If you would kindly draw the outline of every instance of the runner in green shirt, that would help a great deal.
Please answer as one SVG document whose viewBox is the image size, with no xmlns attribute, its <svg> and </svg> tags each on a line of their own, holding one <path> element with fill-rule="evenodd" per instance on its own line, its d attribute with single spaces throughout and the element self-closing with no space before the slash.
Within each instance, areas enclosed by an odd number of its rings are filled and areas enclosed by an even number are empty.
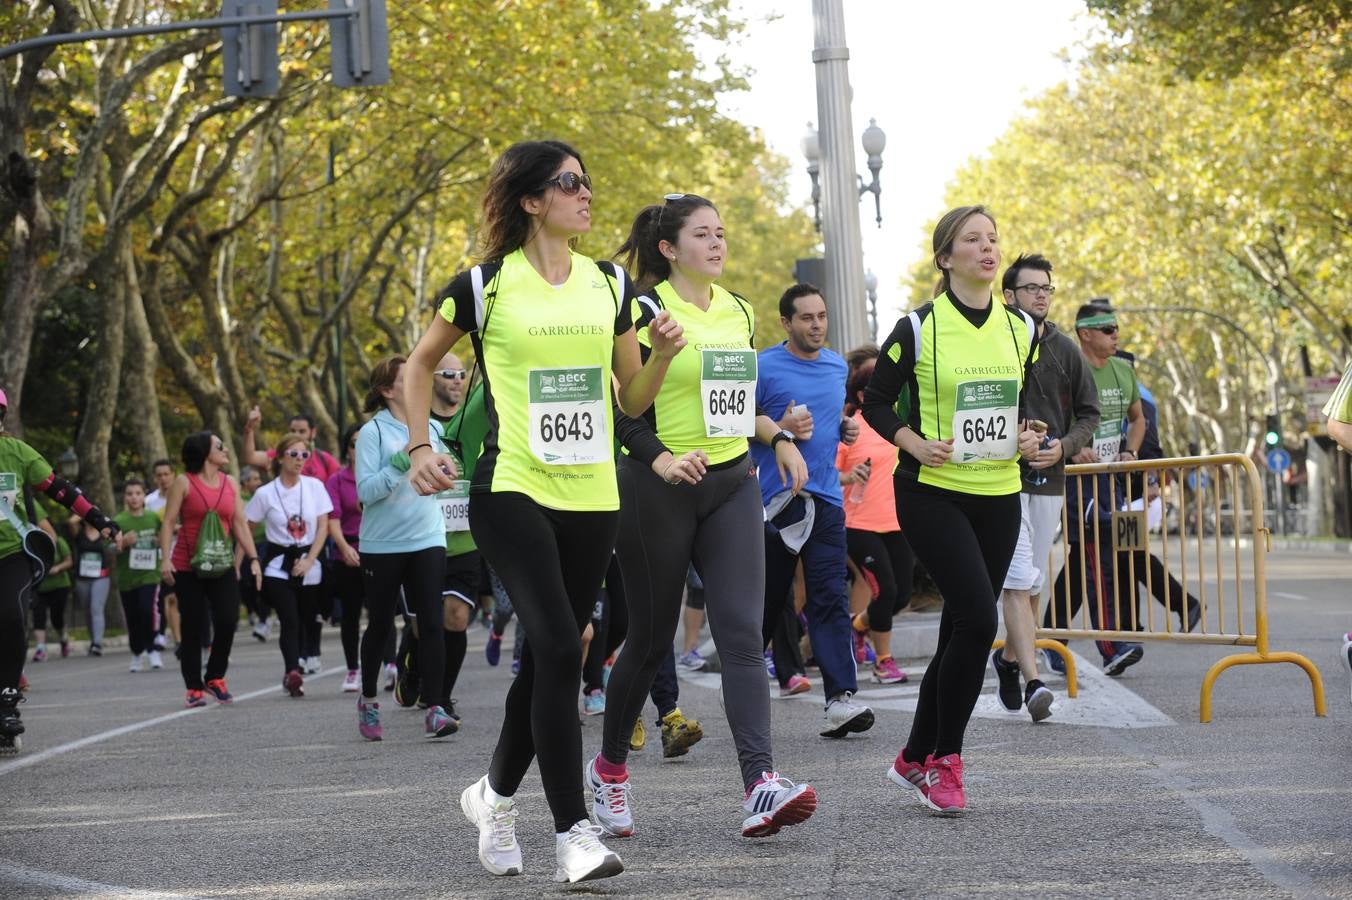
<svg viewBox="0 0 1352 900">
<path fill-rule="evenodd" d="M 147 509 L 145 505 L 146 492 L 144 482 L 138 478 L 130 478 L 125 482 L 123 495 L 124 509 L 114 517 L 122 531 L 116 542 L 118 553 L 116 577 L 125 616 L 132 659 L 130 671 L 139 673 L 146 666 L 154 670 L 162 669 L 161 653 L 154 648 L 156 592 L 160 581 L 159 568 L 158 534 L 162 519 L 158 514 Z"/>
<path fill-rule="evenodd" d="M 70 645 L 65 628 L 65 611 L 71 590 L 71 573 L 73 562 L 70 546 L 64 536 L 57 535 L 54 563 L 34 595 L 32 605 L 33 619 L 32 624 L 35 647 L 33 662 L 38 663 L 47 660 L 46 641 L 46 622 L 49 614 L 60 644 L 60 653 L 63 658 L 70 656 Z"/>
</svg>

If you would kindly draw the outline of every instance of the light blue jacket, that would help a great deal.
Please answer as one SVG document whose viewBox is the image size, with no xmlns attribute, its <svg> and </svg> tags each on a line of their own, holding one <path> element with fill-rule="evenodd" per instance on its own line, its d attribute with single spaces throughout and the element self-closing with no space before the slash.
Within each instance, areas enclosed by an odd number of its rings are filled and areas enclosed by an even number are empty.
<svg viewBox="0 0 1352 900">
<path fill-rule="evenodd" d="M 409 430 L 387 410 L 382 409 L 360 429 L 356 449 L 356 491 L 363 508 L 360 532 L 360 551 L 374 553 L 404 553 L 445 546 L 445 529 L 442 515 L 434 496 L 420 496 L 411 485 L 407 474 L 391 464 L 391 458 L 408 446 Z M 436 423 L 431 421 L 429 433 L 434 447 L 439 453 L 444 450 Z"/>
</svg>

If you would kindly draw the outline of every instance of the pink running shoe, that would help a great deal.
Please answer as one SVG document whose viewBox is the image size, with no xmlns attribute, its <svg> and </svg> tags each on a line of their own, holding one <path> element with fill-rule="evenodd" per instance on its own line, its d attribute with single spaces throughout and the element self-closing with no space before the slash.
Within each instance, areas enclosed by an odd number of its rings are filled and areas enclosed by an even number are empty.
<svg viewBox="0 0 1352 900">
<path fill-rule="evenodd" d="M 877 660 L 874 666 L 872 674 L 872 681 L 876 683 L 889 684 L 908 682 L 908 675 L 898 667 L 894 659 L 890 656 Z"/>
<path fill-rule="evenodd" d="M 929 789 L 925 794 L 925 802 L 937 815 L 954 816 L 965 812 L 966 804 L 962 778 L 963 766 L 959 755 L 954 753 L 936 759 L 932 754 L 926 759 Z"/>
<path fill-rule="evenodd" d="M 929 791 L 928 772 L 927 766 L 907 761 L 899 753 L 893 765 L 888 772 L 888 779 L 905 789 L 913 789 L 921 802 L 928 805 L 927 795 Z"/>
<path fill-rule="evenodd" d="M 867 663 L 868 652 L 869 648 L 866 639 L 865 634 L 852 627 L 851 630 L 853 650 L 856 663 L 861 665 Z"/>
<path fill-rule="evenodd" d="M 806 692 L 811 689 L 811 683 L 809 679 L 802 675 L 796 675 L 791 676 L 787 684 L 780 688 L 780 697 L 787 697 Z"/>
<path fill-rule="evenodd" d="M 375 701 L 367 702 L 359 695 L 357 703 L 359 731 L 362 737 L 369 741 L 381 741 L 383 734 L 379 716 L 379 704 Z"/>
<path fill-rule="evenodd" d="M 282 682 L 284 690 L 292 697 L 304 697 L 303 680 L 300 670 L 294 669 L 286 673 Z"/>
</svg>

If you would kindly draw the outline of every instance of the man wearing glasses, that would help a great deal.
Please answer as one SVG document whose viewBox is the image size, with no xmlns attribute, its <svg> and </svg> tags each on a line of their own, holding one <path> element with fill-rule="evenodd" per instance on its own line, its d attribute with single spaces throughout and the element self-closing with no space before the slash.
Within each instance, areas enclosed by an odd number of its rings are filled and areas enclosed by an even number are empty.
<svg viewBox="0 0 1352 900">
<path fill-rule="evenodd" d="M 317 431 L 313 418 L 305 413 L 297 413 L 289 419 L 288 432 L 302 439 L 312 455 L 306 460 L 301 474 L 326 482 L 328 478 L 340 470 L 341 466 L 333 456 L 315 446 Z M 255 405 L 249 412 L 245 423 L 241 464 L 255 466 L 262 470 L 267 470 L 276 451 L 270 448 L 265 452 L 256 449 L 255 433 L 261 421 L 262 415 L 259 407 Z"/>
<path fill-rule="evenodd" d="M 448 353 L 442 359 L 433 374 L 431 407 L 430 408 L 431 417 L 444 425 L 454 416 L 462 403 L 468 375 L 467 370 L 459 359 L 453 354 Z"/>
<path fill-rule="evenodd" d="M 1043 255 L 1019 255 L 1005 272 L 1002 282 L 1004 301 L 1030 315 L 1037 326 L 1036 351 L 1025 382 L 1023 414 L 1030 420 L 1044 423 L 1044 440 L 1036 460 L 1022 462 L 1021 529 L 1002 593 L 1006 638 L 1004 649 L 993 652 L 991 661 L 999 682 L 998 698 L 1010 712 L 1025 707 L 1035 723 L 1051 715 L 1052 692 L 1041 682 L 1036 664 L 1035 631 L 1042 590 L 1048 583 L 1047 564 L 1055 533 L 1061 521 L 1066 461 L 1092 445 L 1099 418 L 1098 394 L 1084 357 L 1073 341 L 1046 319 L 1055 289 L 1051 282 L 1052 265 Z M 1020 673 L 1025 681 L 1020 690 Z"/>
</svg>

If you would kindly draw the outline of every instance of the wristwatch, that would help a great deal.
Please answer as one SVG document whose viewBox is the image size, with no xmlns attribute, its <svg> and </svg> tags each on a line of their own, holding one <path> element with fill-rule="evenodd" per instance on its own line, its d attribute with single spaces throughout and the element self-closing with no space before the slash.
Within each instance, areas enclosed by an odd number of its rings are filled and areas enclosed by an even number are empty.
<svg viewBox="0 0 1352 900">
<path fill-rule="evenodd" d="M 786 429 L 782 429 L 772 437 L 770 443 L 771 449 L 775 448 L 780 441 L 787 441 L 792 444 L 796 444 L 796 439 L 793 433 Z"/>
</svg>

